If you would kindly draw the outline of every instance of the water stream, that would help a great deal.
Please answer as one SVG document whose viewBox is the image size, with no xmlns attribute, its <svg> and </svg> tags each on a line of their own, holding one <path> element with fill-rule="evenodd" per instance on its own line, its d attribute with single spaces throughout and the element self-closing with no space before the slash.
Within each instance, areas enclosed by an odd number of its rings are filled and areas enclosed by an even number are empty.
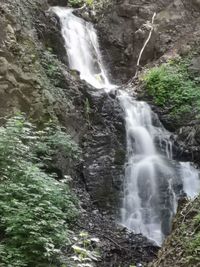
<svg viewBox="0 0 200 267">
<path fill-rule="evenodd" d="M 170 140 L 170 134 L 162 125 L 147 103 L 136 100 L 125 92 L 110 83 L 102 60 L 96 32 L 92 24 L 87 22 L 73 14 L 73 10 L 54 6 L 53 10 L 60 18 L 62 28 L 62 32 L 69 61 L 70 68 L 79 71 L 80 77 L 93 86 L 97 88 L 103 88 L 107 91 L 113 88 L 118 91 L 118 99 L 120 104 L 124 111 L 126 126 L 127 154 L 127 160 L 125 166 L 124 189 L 123 201 L 121 211 L 121 223 L 135 233 L 141 233 L 153 240 L 160 245 L 164 239 L 165 235 L 169 233 L 171 220 L 176 211 L 178 197 L 184 192 L 190 197 L 195 197 L 200 190 L 199 172 L 188 162 L 178 162 L 173 160 L 172 149 L 173 144 Z"/>
<path fill-rule="evenodd" d="M 53 11 L 57 14 L 61 21 L 62 27 L 62 35 L 64 39 L 66 51 L 68 56 L 69 64 L 71 69 L 79 71 L 81 79 L 83 79 L 96 88 L 109 88 L 113 87 L 109 82 L 106 73 L 105 69 L 103 66 L 97 35 L 94 28 L 92 24 L 85 21 L 78 17 L 73 14 L 73 10 L 59 7 L 52 7 Z"/>
</svg>

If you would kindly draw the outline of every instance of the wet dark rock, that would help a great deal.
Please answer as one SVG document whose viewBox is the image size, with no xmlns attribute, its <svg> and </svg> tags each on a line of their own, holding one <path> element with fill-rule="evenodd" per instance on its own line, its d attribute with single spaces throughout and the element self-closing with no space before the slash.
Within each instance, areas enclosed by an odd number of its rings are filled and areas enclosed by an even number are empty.
<svg viewBox="0 0 200 267">
<path fill-rule="evenodd" d="M 68 65 L 68 59 L 65 47 L 63 38 L 61 32 L 61 27 L 59 19 L 56 14 L 53 13 L 53 11 L 49 10 L 44 13 L 45 14 L 41 18 L 39 23 L 36 23 L 36 28 L 38 35 L 39 40 L 42 42 L 45 47 L 46 50 L 49 50 L 57 56 L 60 61 L 67 65 Z"/>
<path fill-rule="evenodd" d="M 48 0 L 48 4 L 52 6 L 67 6 L 68 2 L 68 0 Z"/>
<path fill-rule="evenodd" d="M 92 14 L 90 7 L 89 9 L 87 5 L 84 5 L 80 8 L 74 9 L 73 14 L 76 16 L 81 18 L 85 20 L 85 21 L 92 22 L 94 19 L 93 12 Z"/>
<path fill-rule="evenodd" d="M 191 3 L 198 8 L 200 7 L 200 1 L 198 0 L 191 0 Z"/>
<path fill-rule="evenodd" d="M 117 10 L 117 14 L 121 17 L 124 17 L 131 18 L 139 13 L 139 6 L 135 5 L 127 4 L 123 4 L 119 6 Z"/>
<path fill-rule="evenodd" d="M 83 147 L 84 149 L 84 168 L 83 172 L 87 188 L 94 202 L 103 210 L 109 210 L 109 212 L 114 213 L 116 207 L 119 207 L 119 197 L 123 180 L 123 174 L 125 159 L 125 128 L 121 109 L 118 100 L 109 96 L 107 93 L 98 91 L 91 94 L 87 94 L 91 110 L 88 118 L 90 127 L 87 133 L 84 137 Z"/>
<path fill-rule="evenodd" d="M 171 210 L 166 208 L 164 210 L 163 208 L 161 215 L 162 219 L 161 226 L 162 233 L 166 236 L 168 236 L 170 234 L 171 230 L 171 221 L 169 221 L 169 219 L 171 216 Z"/>
<path fill-rule="evenodd" d="M 183 154 L 179 153 L 179 157 L 182 158 L 187 161 L 191 161 L 191 160 L 197 164 L 200 165 L 200 141 L 199 136 L 200 130 L 200 126 L 199 122 L 197 122 L 193 125 L 190 125 L 181 127 L 177 132 L 177 134 L 176 141 L 181 148 L 182 149 L 182 153 Z"/>
</svg>

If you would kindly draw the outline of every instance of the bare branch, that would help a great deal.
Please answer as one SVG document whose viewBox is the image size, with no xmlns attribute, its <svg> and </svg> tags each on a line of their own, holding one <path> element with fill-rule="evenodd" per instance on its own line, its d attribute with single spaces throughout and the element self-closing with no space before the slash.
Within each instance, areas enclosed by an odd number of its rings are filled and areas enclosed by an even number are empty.
<svg viewBox="0 0 200 267">
<path fill-rule="evenodd" d="M 136 79 L 138 75 L 138 71 L 140 64 L 141 58 L 144 51 L 151 38 L 153 32 L 154 26 L 153 28 L 155 17 L 156 17 L 156 13 L 154 13 L 152 19 L 151 24 L 148 24 L 148 26 L 150 30 L 148 37 L 145 42 L 139 54 L 139 56 L 137 62 L 136 68 L 136 72 L 134 76 L 131 80 L 130 82 L 134 82 L 132 81 Z"/>
</svg>

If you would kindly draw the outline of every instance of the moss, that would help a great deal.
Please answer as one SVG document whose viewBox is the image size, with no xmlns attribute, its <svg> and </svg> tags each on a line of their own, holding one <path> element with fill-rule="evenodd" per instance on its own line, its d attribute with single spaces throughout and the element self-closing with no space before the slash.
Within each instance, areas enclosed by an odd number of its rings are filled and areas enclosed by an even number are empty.
<svg viewBox="0 0 200 267">
<path fill-rule="evenodd" d="M 200 83 L 198 78 L 189 74 L 188 67 L 191 61 L 191 57 L 188 57 L 184 59 L 177 59 L 153 68 L 146 72 L 143 78 L 145 85 L 145 90 L 147 94 L 151 97 L 154 103 L 162 108 L 166 108 L 169 112 L 170 115 L 174 118 L 179 119 L 187 115 L 188 116 L 192 111 L 193 118 L 197 118 L 200 113 Z"/>
</svg>

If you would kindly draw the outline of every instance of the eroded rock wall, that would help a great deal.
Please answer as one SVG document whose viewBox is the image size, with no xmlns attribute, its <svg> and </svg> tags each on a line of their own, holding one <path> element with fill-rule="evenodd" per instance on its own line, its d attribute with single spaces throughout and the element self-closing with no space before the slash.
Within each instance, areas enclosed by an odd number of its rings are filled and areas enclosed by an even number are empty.
<svg viewBox="0 0 200 267">
<path fill-rule="evenodd" d="M 126 155 L 126 136 L 123 116 L 123 112 L 117 99 L 115 93 L 108 94 L 100 90 L 97 93 L 96 89 L 93 93 L 88 94 L 88 100 L 92 110 L 88 115 L 88 118 L 90 126 L 87 133 L 84 137 L 83 148 L 84 146 L 84 167 L 83 171 L 86 184 L 94 202 L 103 210 L 109 212 L 109 214 L 115 214 L 117 210 L 119 212 L 121 204 L 120 201 L 120 196 L 122 193 L 124 170 L 124 166 Z"/>
<path fill-rule="evenodd" d="M 200 10 L 198 1 L 174 0 L 147 1 L 127 0 L 115 1 L 113 0 L 111 5 L 98 20 L 97 24 L 97 28 L 99 31 L 100 40 L 103 51 L 105 62 L 107 62 L 111 77 L 120 83 L 125 82 L 135 75 L 136 65 L 138 56 L 149 33 L 149 26 L 155 11 L 157 13 L 154 26 L 154 31 L 150 40 L 142 56 L 140 64 L 143 66 L 159 58 L 168 51 L 173 50 L 175 44 L 179 43 L 180 48 L 184 53 L 187 49 L 187 43 L 190 35 L 199 35 L 199 16 Z"/>
</svg>

